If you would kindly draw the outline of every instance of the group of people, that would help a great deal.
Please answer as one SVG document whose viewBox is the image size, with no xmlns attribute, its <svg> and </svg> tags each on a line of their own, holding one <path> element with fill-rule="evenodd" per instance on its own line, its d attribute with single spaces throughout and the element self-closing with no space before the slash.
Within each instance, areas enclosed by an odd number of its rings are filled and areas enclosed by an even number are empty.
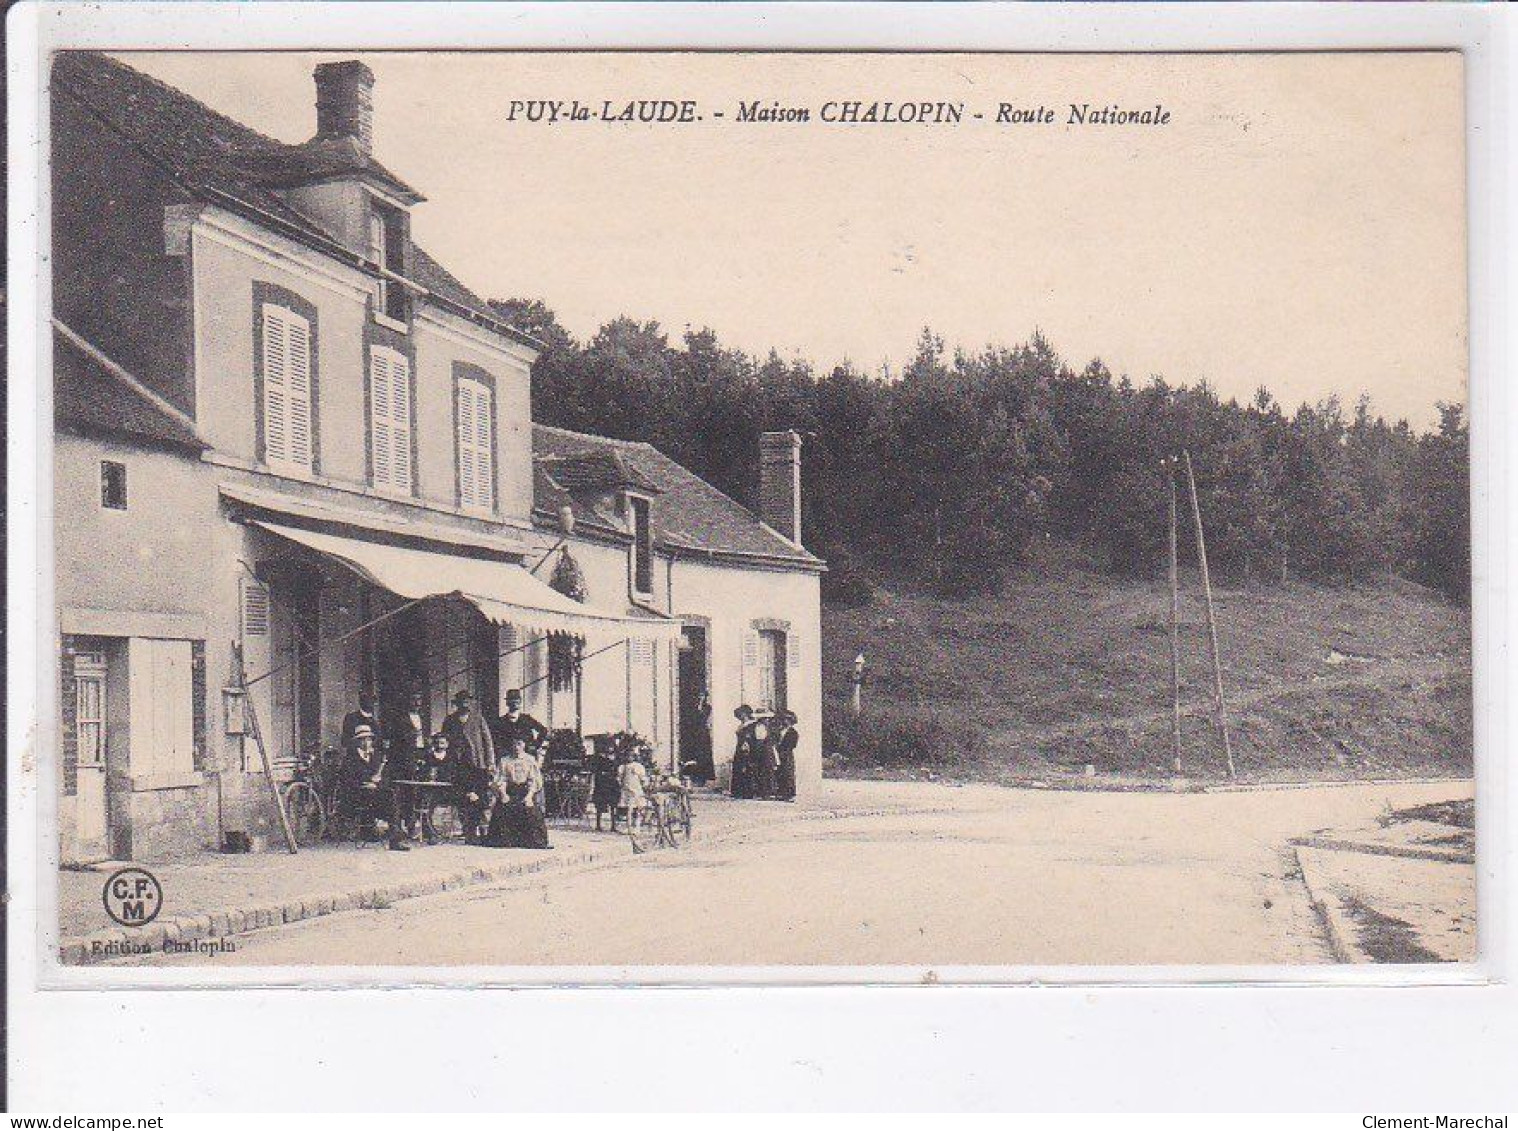
<svg viewBox="0 0 1518 1131">
<path fill-rule="evenodd" d="M 466 841 L 498 847 L 549 848 L 542 767 L 548 729 L 522 710 L 520 691 L 507 691 L 504 714 L 488 722 L 468 691 L 459 691 L 440 730 L 428 736 L 423 719 L 423 696 L 419 690 L 409 694 L 405 707 L 381 722 L 373 692 L 361 693 L 357 709 L 346 714 L 342 726 L 343 759 L 341 776 L 344 801 L 360 823 L 360 834 L 367 839 L 380 840 L 379 824 L 386 824 L 390 849 L 408 852 L 411 839 L 435 840 L 435 833 L 421 815 L 432 807 L 417 805 L 419 793 L 433 793 L 432 802 L 452 805 L 459 814 Z"/>
<path fill-rule="evenodd" d="M 610 831 L 617 832 L 619 818 L 625 820 L 630 828 L 636 826 L 650 803 L 649 792 L 655 782 L 652 767 L 652 749 L 634 734 L 615 735 L 611 746 L 597 749 L 589 761 L 592 778 L 591 802 L 595 813 L 596 830 L 601 832 L 603 817 L 609 817 Z"/>
<path fill-rule="evenodd" d="M 796 714 L 784 709 L 769 715 L 758 714 L 747 704 L 734 711 L 738 726 L 731 781 L 731 795 L 736 798 L 794 801 L 796 794 L 796 750 L 799 743 Z"/>
</svg>

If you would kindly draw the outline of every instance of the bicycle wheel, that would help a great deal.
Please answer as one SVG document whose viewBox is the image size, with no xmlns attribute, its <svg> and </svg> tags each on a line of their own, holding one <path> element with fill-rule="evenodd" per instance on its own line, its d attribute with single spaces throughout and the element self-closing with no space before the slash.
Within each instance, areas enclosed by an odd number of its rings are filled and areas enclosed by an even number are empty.
<svg viewBox="0 0 1518 1131">
<path fill-rule="evenodd" d="M 322 839 L 326 829 L 326 813 L 316 790 L 306 781 L 292 781 L 285 786 L 281 795 L 288 820 L 298 846 L 308 847 L 317 843 Z"/>
<path fill-rule="evenodd" d="M 663 808 L 663 822 L 666 835 L 671 846 L 678 847 L 689 842 L 691 834 L 691 810 L 688 796 L 682 794 L 670 800 Z"/>
<path fill-rule="evenodd" d="M 635 854 L 646 852 L 657 847 L 663 834 L 659 803 L 652 799 L 649 804 L 637 814 L 636 818 L 630 813 L 628 819 L 628 834 Z"/>
</svg>

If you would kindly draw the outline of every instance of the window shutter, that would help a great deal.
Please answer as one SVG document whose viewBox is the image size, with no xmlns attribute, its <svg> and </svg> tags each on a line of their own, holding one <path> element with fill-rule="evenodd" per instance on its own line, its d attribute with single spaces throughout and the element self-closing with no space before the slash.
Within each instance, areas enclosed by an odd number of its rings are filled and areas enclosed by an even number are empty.
<svg viewBox="0 0 1518 1131">
<path fill-rule="evenodd" d="M 758 705 L 752 701 L 760 692 L 758 674 L 759 639 L 757 633 L 744 630 L 741 641 L 740 672 L 740 693 L 743 701 L 751 706 Z"/>
<path fill-rule="evenodd" d="M 371 456 L 374 485 L 409 494 L 412 489 L 410 380 L 408 359 L 397 351 L 377 346 L 371 352 L 370 398 L 371 422 Z"/>
<path fill-rule="evenodd" d="M 264 402 L 264 454 L 268 464 L 310 470 L 313 462 L 314 440 L 314 422 L 311 401 L 310 327 L 307 321 L 286 308 L 273 304 L 264 304 L 262 308 L 262 338 Z"/>
<path fill-rule="evenodd" d="M 468 379 L 459 379 L 457 386 L 457 439 L 460 502 L 462 506 L 490 511 L 494 505 L 494 478 L 492 432 L 494 415 L 490 388 L 481 382 Z"/>
<path fill-rule="evenodd" d="M 194 768 L 193 716 L 193 689 L 190 642 L 175 640 L 154 640 L 149 654 L 152 671 L 149 682 L 153 697 L 153 730 L 149 755 L 152 772 L 167 774 L 181 773 Z"/>
<path fill-rule="evenodd" d="M 244 579 L 242 583 L 242 633 L 244 637 L 255 636 L 267 636 L 269 632 L 269 595 L 267 587 L 255 581 Z"/>
<path fill-rule="evenodd" d="M 790 669 L 799 669 L 801 665 L 801 639 L 798 633 L 790 633 L 787 637 L 787 664 Z"/>
</svg>

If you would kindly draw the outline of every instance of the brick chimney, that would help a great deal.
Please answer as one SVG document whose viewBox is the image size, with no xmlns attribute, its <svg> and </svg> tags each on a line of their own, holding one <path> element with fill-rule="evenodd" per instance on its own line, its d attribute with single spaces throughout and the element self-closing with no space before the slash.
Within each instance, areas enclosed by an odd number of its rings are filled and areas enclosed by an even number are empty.
<svg viewBox="0 0 1518 1131">
<path fill-rule="evenodd" d="M 760 437 L 760 516 L 766 524 L 797 545 L 801 544 L 801 436 L 794 431 L 764 432 Z"/>
<path fill-rule="evenodd" d="M 363 157 L 369 157 L 372 151 L 372 94 L 374 83 L 373 73 L 365 64 L 357 60 L 317 64 L 314 73 L 317 96 L 317 139 L 352 139 Z"/>
</svg>

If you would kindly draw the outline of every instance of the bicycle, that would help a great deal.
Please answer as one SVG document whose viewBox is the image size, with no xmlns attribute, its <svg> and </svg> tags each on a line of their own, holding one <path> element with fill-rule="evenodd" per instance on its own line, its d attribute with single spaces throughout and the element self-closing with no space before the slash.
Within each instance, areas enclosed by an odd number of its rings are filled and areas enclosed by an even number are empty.
<svg viewBox="0 0 1518 1131">
<path fill-rule="evenodd" d="M 693 814 L 691 800 L 693 791 L 688 778 L 670 775 L 661 779 L 648 792 L 648 804 L 635 819 L 629 813 L 628 832 L 635 853 L 642 853 L 658 847 L 679 848 L 691 839 Z"/>
<path fill-rule="evenodd" d="M 297 758 L 292 779 L 282 787 L 280 797 L 298 847 L 311 847 L 326 838 L 330 818 L 335 815 L 335 806 L 329 794 L 330 788 L 321 756 L 307 753 Z"/>
</svg>

